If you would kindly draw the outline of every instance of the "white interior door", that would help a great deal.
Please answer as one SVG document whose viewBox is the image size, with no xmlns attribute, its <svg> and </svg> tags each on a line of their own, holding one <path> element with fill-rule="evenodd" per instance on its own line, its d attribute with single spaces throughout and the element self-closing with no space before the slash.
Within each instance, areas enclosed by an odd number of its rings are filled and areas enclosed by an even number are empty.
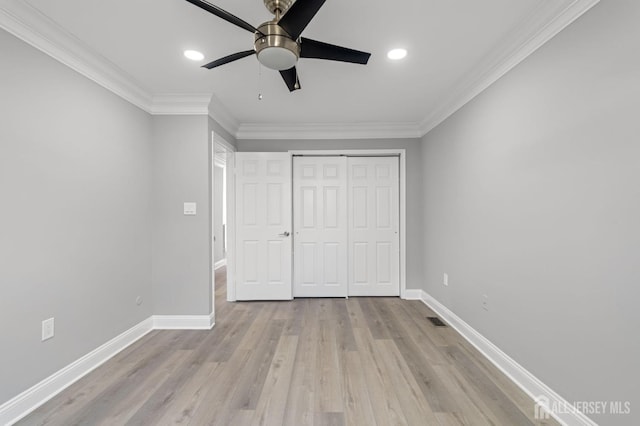
<svg viewBox="0 0 640 426">
<path fill-rule="evenodd" d="M 293 201 L 294 211 L 294 297 L 346 297 L 348 289 L 347 270 L 347 157 L 332 157 L 294 157 L 293 185 L 294 189 Z"/>
<path fill-rule="evenodd" d="M 348 289 L 349 296 L 400 296 L 399 281 L 399 157 L 348 157 L 348 206 L 349 210 L 348 273 L 349 284 Z"/>
<path fill-rule="evenodd" d="M 236 153 L 236 300 L 292 300 L 291 271 L 291 196 L 291 158 L 289 153 Z"/>
</svg>

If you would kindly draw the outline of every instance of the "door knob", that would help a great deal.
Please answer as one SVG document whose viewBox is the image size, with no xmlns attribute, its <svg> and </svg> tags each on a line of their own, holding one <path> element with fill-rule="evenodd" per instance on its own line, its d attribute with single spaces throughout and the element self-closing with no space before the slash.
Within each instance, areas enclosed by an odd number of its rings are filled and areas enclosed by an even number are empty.
<svg viewBox="0 0 640 426">
<path fill-rule="evenodd" d="M 287 231 L 284 232 L 278 235 L 284 237 L 287 237 L 291 234 Z"/>
</svg>

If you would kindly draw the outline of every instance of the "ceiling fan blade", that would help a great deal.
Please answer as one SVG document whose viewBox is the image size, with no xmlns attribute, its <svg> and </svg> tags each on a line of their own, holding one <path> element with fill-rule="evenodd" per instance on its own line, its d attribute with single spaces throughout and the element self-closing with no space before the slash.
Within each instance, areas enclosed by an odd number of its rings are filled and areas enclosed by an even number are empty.
<svg viewBox="0 0 640 426">
<path fill-rule="evenodd" d="M 249 50 L 232 54 L 214 61 L 202 66 L 204 68 L 210 69 L 232 62 L 254 54 L 255 54 L 255 50 L 251 49 L 253 50 Z"/>
<path fill-rule="evenodd" d="M 371 54 L 369 53 L 330 44 L 305 38 L 301 38 L 301 48 L 300 57 L 305 58 L 312 58 L 329 60 L 362 64 L 367 64 Z"/>
<path fill-rule="evenodd" d="M 297 73 L 296 67 L 295 66 L 287 70 L 280 71 L 280 73 L 287 86 L 291 92 L 301 89 Z"/>
<path fill-rule="evenodd" d="M 327 0 L 296 0 L 293 4 L 287 11 L 283 17 L 278 21 L 278 25 L 286 31 L 294 40 L 297 39 L 324 3 Z"/>
<path fill-rule="evenodd" d="M 248 31 L 254 33 L 258 31 L 250 24 L 243 20 L 220 8 L 204 0 L 185 0 L 190 3 L 203 9 L 233 24 Z"/>
</svg>

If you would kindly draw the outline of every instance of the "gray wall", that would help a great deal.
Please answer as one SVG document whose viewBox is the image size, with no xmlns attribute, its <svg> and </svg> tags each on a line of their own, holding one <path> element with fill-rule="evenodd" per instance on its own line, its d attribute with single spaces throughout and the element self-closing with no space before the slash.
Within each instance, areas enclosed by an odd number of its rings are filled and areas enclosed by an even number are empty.
<svg viewBox="0 0 640 426">
<path fill-rule="evenodd" d="M 424 289 L 569 401 L 632 401 L 632 416 L 591 416 L 601 424 L 640 424 L 640 406 L 638 376 L 640 311 L 638 307 L 640 275 L 640 95 L 640 1 L 622 0 L 611 2 L 603 1 L 423 139 L 425 217 Z M 482 294 L 489 295 L 489 311 L 481 308 Z M 442 273 L 449 272 L 449 287 L 442 286 Z"/>
<path fill-rule="evenodd" d="M 223 239 L 223 196 L 224 170 L 222 167 L 214 166 L 213 214 L 213 232 L 216 237 L 216 241 L 214 243 L 214 262 L 217 262 L 225 258 Z"/>
<path fill-rule="evenodd" d="M 420 139 L 380 139 L 360 140 L 349 139 L 345 140 L 237 140 L 238 151 L 261 152 L 283 151 L 309 149 L 325 149 L 329 150 L 350 149 L 367 149 L 402 148 L 406 149 L 407 180 L 406 184 L 407 200 L 407 289 L 420 288 L 423 279 L 422 272 L 422 213 L 421 188 L 422 182 L 421 143 Z"/>
<path fill-rule="evenodd" d="M 151 315 L 150 192 L 151 116 L 0 29 L 0 331 L 0 404 L 118 335 Z M 55 316 L 55 338 L 41 343 L 41 321 Z M 136 296 L 144 297 L 143 305 L 136 306 Z"/>
<path fill-rule="evenodd" d="M 153 261 L 152 276 L 154 306 L 154 315 L 207 315 L 212 312 L 211 279 L 211 184 L 210 165 L 211 151 L 208 116 L 153 116 L 153 150 L 152 157 L 153 179 L 152 203 L 153 233 L 152 256 Z M 197 202 L 197 216 L 184 216 L 183 210 L 183 202 Z"/>
</svg>

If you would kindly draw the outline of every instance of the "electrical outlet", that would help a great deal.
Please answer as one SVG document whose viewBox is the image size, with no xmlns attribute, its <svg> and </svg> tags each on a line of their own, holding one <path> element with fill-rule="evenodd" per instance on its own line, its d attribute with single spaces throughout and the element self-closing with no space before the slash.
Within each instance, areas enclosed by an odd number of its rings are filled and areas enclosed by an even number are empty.
<svg viewBox="0 0 640 426">
<path fill-rule="evenodd" d="M 194 202 L 184 202 L 184 215 L 196 215 L 197 213 L 197 204 Z"/>
<path fill-rule="evenodd" d="M 490 310 L 489 309 L 488 304 L 488 295 L 484 294 L 482 300 L 482 308 L 486 311 Z"/>
<path fill-rule="evenodd" d="M 44 341 L 54 337 L 54 318 L 49 318 L 49 319 L 42 321 L 42 341 Z"/>
</svg>

